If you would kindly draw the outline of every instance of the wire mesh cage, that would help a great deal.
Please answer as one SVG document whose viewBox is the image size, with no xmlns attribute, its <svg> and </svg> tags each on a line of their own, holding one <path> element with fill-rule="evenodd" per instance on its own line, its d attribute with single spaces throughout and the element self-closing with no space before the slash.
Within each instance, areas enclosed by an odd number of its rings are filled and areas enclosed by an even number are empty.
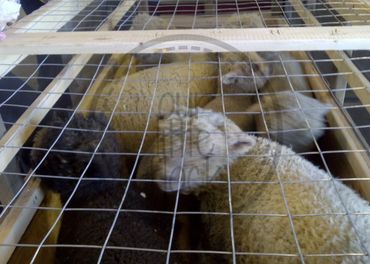
<svg viewBox="0 0 370 264">
<path fill-rule="evenodd" d="M 182 1 L 107 1 L 51 1 L 6 29 L 7 38 L 0 43 L 2 49 L 0 67 L 1 162 L 0 191 L 0 263 L 217 263 L 368 263 L 370 246 L 369 117 L 370 102 L 369 89 L 370 53 L 354 43 L 346 44 L 346 50 L 325 50 L 329 42 L 310 42 L 316 32 L 328 32 L 338 38 L 337 43 L 348 34 L 365 32 L 369 25 L 370 9 L 368 1 L 219 1 L 190 0 Z M 228 38 L 240 34 L 239 47 L 248 44 L 248 32 L 268 42 L 267 27 L 276 38 L 276 43 L 261 47 L 252 44 L 246 50 L 234 48 Z M 298 28 L 308 34 L 308 44 L 301 40 L 302 48 L 278 37 Z M 212 31 L 224 33 L 224 42 L 212 39 Z M 123 52 L 115 52 L 114 41 L 124 41 Z M 139 44 L 131 49 L 130 39 L 118 39 L 121 33 Z"/>
</svg>

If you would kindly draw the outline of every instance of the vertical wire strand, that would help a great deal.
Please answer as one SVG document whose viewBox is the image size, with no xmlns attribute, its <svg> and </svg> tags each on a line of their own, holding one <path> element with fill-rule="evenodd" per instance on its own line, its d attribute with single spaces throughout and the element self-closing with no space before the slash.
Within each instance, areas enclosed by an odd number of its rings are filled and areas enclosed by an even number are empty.
<svg viewBox="0 0 370 264">
<path fill-rule="evenodd" d="M 96 153 L 96 152 L 100 145 L 108 128 L 110 123 L 108 123 L 100 140 L 95 149 L 93 154 L 85 168 L 81 174 L 77 182 L 75 187 L 66 202 L 61 209 L 61 210 L 56 219 L 43 238 L 39 244 L 31 260 L 31 263 L 35 263 L 37 256 L 41 250 L 42 246 L 50 235 L 53 230 L 62 216 L 65 210 L 78 188 L 80 184 Z M 39 163 L 33 170 L 29 178 L 30 179 L 35 173 L 49 154 L 58 141 L 62 136 L 64 132 L 76 114 L 79 108 L 83 101 L 84 96 L 76 107 L 71 116 L 64 126 L 61 131 Z M 101 57 L 100 63 L 94 75 L 95 78 L 98 73 L 104 59 L 104 56 Z M 92 86 L 93 78 L 88 88 L 85 93 L 85 94 L 89 91 Z"/>
<path fill-rule="evenodd" d="M 231 177 L 230 172 L 230 158 L 229 154 L 228 135 L 228 126 L 226 125 L 225 104 L 224 99 L 222 71 L 220 55 L 218 55 L 219 74 L 220 78 L 220 89 L 221 95 L 222 111 L 224 119 L 225 142 L 226 148 L 225 147 L 226 153 L 226 157 L 227 161 L 226 166 L 227 178 L 228 198 L 229 212 L 230 230 L 230 234 L 232 253 L 232 263 L 235 264 L 237 263 L 236 256 L 235 236 L 234 235 L 234 220 L 233 216 L 232 195 Z"/>
<path fill-rule="evenodd" d="M 76 110 L 77 112 L 78 107 L 74 110 L 70 119 L 67 123 L 63 128 L 61 132 L 57 137 L 38 164 L 31 172 L 29 176 L 25 181 L 23 185 L 9 202 L 0 214 L 0 219 L 3 217 L 9 208 L 15 201 L 23 191 L 26 187 L 28 183 L 31 179 L 44 160 L 61 136 L 64 130 L 68 125 L 75 114 Z M 85 92 L 86 95 L 91 88 L 92 82 L 97 74 L 99 69 L 99 66 L 98 66 L 94 76 L 88 88 Z M 100 62 L 100 66 L 101 65 L 103 60 L 104 56 L 103 56 Z M 80 104 L 82 101 L 81 99 Z M 73 65 L 70 66 L 73 67 Z"/>
<path fill-rule="evenodd" d="M 181 186 L 183 174 L 184 168 L 183 170 L 185 160 L 186 152 L 187 134 L 188 124 L 188 120 L 190 101 L 190 96 L 191 66 L 191 54 L 189 55 L 188 68 L 187 89 L 187 95 L 186 110 L 185 117 L 184 138 L 182 152 L 181 162 L 180 167 L 180 172 L 179 179 L 177 185 L 177 190 L 174 209 L 172 222 L 169 242 L 167 252 L 166 260 L 166 264 L 170 264 L 170 257 L 174 234 L 176 221 L 176 215 L 177 213 L 180 196 L 181 190 Z"/>
<path fill-rule="evenodd" d="M 323 162 L 325 169 L 329 176 L 332 184 L 336 193 L 339 198 L 341 205 L 342 205 L 351 224 L 357 237 L 358 241 L 360 241 L 361 247 L 366 256 L 370 255 L 369 254 L 360 236 L 355 224 L 353 222 L 352 218 L 351 218 L 348 210 L 339 191 L 334 181 L 334 177 L 326 161 L 322 151 L 315 137 L 314 137 L 312 129 L 308 121 L 301 105 L 298 98 L 297 97 L 291 82 L 290 79 L 283 62 L 281 57 L 279 54 L 279 58 L 283 66 L 284 71 L 288 79 L 289 85 L 294 95 L 297 102 L 299 108 L 305 118 L 305 121 L 313 139 L 315 145 L 318 150 L 320 157 Z M 332 93 L 330 97 L 333 97 Z M 316 70 L 319 72 L 317 68 Z"/>
<path fill-rule="evenodd" d="M 286 209 L 290 227 L 291 227 L 292 234 L 296 245 L 299 257 L 302 264 L 306 263 L 305 262 L 301 247 L 295 230 L 293 219 L 288 202 L 286 198 L 285 191 L 283 184 L 277 169 L 276 169 L 278 165 L 276 162 L 276 155 L 278 155 L 278 153 L 273 153 L 272 155 L 274 168 L 276 177 L 277 177 L 279 183 L 280 189 L 284 203 L 285 209 Z M 263 122 L 266 129 L 267 135 L 269 140 L 271 141 L 271 138 L 268 126 L 265 117 L 265 115 L 260 97 L 256 81 L 256 78 L 251 60 L 249 58 L 249 63 L 251 70 L 254 82 L 257 98 L 258 102 L 261 112 Z"/>
<path fill-rule="evenodd" d="M 157 73 L 156 71 L 156 76 L 155 85 L 152 98 L 151 99 L 150 105 L 147 117 L 147 121 L 143 132 L 144 132 L 135 160 L 132 170 L 128 179 L 127 185 L 122 198 L 116 212 L 113 222 L 105 240 L 102 247 L 97 263 L 101 263 L 103 258 L 104 253 L 108 243 L 111 235 L 118 219 L 118 218 L 130 186 L 135 171 L 138 164 L 140 155 L 143 148 L 149 125 L 155 98 L 156 98 L 156 94 L 158 86 L 160 69 L 161 68 L 162 54 L 161 54 L 159 59 Z M 127 77 L 129 72 L 128 70 L 126 77 Z M 119 105 L 117 104 L 116 104 L 115 108 Z"/>
</svg>

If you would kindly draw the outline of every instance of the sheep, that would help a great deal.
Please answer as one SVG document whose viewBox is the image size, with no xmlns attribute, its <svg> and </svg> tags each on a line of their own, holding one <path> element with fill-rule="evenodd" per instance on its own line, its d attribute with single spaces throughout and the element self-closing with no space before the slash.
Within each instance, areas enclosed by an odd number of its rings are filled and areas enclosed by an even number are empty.
<svg viewBox="0 0 370 264">
<path fill-rule="evenodd" d="M 91 110 L 109 113 L 115 112 L 112 121 L 112 128 L 118 131 L 122 151 L 133 153 L 137 153 L 143 139 L 144 131 L 150 131 L 145 136 L 142 151 L 145 152 L 152 142 L 155 137 L 155 131 L 157 131 L 158 117 L 166 113 L 173 111 L 175 105 L 187 105 L 188 101 L 191 107 L 202 106 L 208 103 L 211 99 L 210 95 L 215 93 L 217 88 L 217 79 L 213 77 L 217 75 L 217 64 L 199 63 L 191 64 L 185 63 L 183 64 L 177 64 L 175 68 L 170 64 L 161 65 L 159 69 L 155 68 L 150 68 L 125 76 L 99 88 L 93 96 L 87 96 L 84 100 L 92 99 L 87 103 L 83 104 L 82 111 Z M 110 96 L 99 96 L 101 93 Z M 121 97 L 118 96 L 122 90 Z"/>
<path fill-rule="evenodd" d="M 270 130 L 279 131 L 270 135 L 275 140 L 281 143 L 292 147 L 295 151 L 300 152 L 308 151 L 313 147 L 314 139 L 321 137 L 324 133 L 324 129 L 319 129 L 299 131 L 293 129 L 306 128 L 306 116 L 312 128 L 323 128 L 326 126 L 325 121 L 325 116 L 329 109 L 329 105 L 324 104 L 313 98 L 309 84 L 304 75 L 304 71 L 299 61 L 295 60 L 295 53 L 283 52 L 263 52 L 261 53 L 254 53 L 254 61 L 259 61 L 260 63 L 251 63 L 247 60 L 243 59 L 241 54 L 230 54 L 225 58 L 231 61 L 223 70 L 222 82 L 225 91 L 231 93 L 239 93 L 243 92 L 250 93 L 256 92 L 261 97 L 258 101 L 252 96 L 234 96 L 224 97 L 225 110 L 228 112 L 239 112 L 239 114 L 228 115 L 243 131 L 251 131 L 256 130 L 260 133 L 266 131 L 264 121 Z M 260 16 L 253 14 L 248 15 L 242 14 L 240 21 L 244 21 L 244 25 L 251 27 L 263 27 L 263 22 Z M 295 96 L 291 93 L 289 94 L 285 91 L 302 91 L 305 95 L 296 93 L 303 109 L 310 108 L 310 111 L 304 110 L 305 115 L 298 111 L 291 112 L 289 110 L 297 108 Z M 216 98 L 205 107 L 215 111 L 222 111 L 222 105 L 221 98 Z M 254 117 L 255 113 L 260 111 L 260 104 L 262 104 L 263 111 L 287 110 L 288 111 L 266 115 L 265 121 L 260 115 Z M 239 18 L 237 14 L 233 14 L 227 21 L 226 26 L 239 27 Z M 235 61 L 245 61 L 245 63 L 235 63 Z M 254 65 L 260 65 L 258 68 Z"/>
<path fill-rule="evenodd" d="M 245 112 L 260 112 L 262 107 L 263 114 L 256 115 L 254 116 L 257 132 L 266 131 L 265 122 L 268 128 L 270 138 L 273 140 L 290 147 L 296 152 L 301 152 L 308 151 L 314 147 L 314 139 L 320 138 L 325 133 L 326 121 L 325 116 L 330 110 L 330 104 L 325 104 L 315 99 L 300 93 L 285 92 L 276 94 L 262 96 L 261 105 L 257 103 L 249 107 Z M 263 134 L 262 136 L 268 137 L 268 134 Z M 249 123 L 254 122 L 249 120 Z"/>
<path fill-rule="evenodd" d="M 305 91 L 307 96 L 312 96 L 309 92 L 310 88 L 308 83 L 304 77 L 304 72 L 299 62 L 294 59 L 293 54 L 286 52 L 261 52 L 259 53 L 226 53 L 221 55 L 222 61 L 222 76 L 221 80 L 224 96 L 216 98 L 208 104 L 205 108 L 215 111 L 223 111 L 222 98 L 224 101 L 224 107 L 227 112 L 240 112 L 236 114 L 227 115 L 244 131 L 251 131 L 255 129 L 253 118 L 253 113 L 260 110 L 257 104 L 253 105 L 257 100 L 253 93 L 258 94 L 267 95 L 292 89 L 290 83 L 295 90 Z M 241 26 L 248 27 L 264 27 L 264 22 L 259 14 L 255 13 L 247 13 L 240 14 L 235 13 L 226 19 L 222 24 L 223 27 L 237 28 Z M 308 137 L 303 141 L 309 141 L 313 137 Z M 286 123 L 283 127 L 287 127 L 290 123 Z M 279 58 L 284 61 L 284 67 Z M 239 95 L 242 93 L 246 93 L 246 95 Z M 239 94 L 235 96 L 228 94 Z M 289 75 L 289 79 L 284 76 Z"/>
<path fill-rule="evenodd" d="M 231 200 L 232 204 L 235 245 L 237 253 L 248 252 L 252 254 L 237 254 L 237 263 L 300 263 L 297 245 L 298 242 L 306 263 L 369 263 L 369 256 L 362 256 L 361 253 L 368 253 L 370 249 L 370 207 L 369 203 L 340 181 L 332 178 L 327 173 L 296 154 L 289 148 L 267 139 L 248 135 L 221 114 L 200 109 L 173 114 L 161 122 L 162 134 L 152 146 L 152 152 L 159 151 L 162 155 L 145 157 L 141 162 L 137 177 L 156 178 L 162 191 L 173 192 L 179 190 L 183 193 L 194 193 L 198 195 L 202 212 L 229 212 L 229 196 L 226 184 L 211 183 L 217 181 L 227 182 L 231 179 Z M 229 216 L 216 220 L 213 214 L 201 214 L 206 250 L 215 250 L 228 251 L 231 244 L 229 222 Z M 340 254 L 334 257 L 306 256 L 306 254 Z M 186 142 L 185 155 L 182 156 L 185 131 L 190 139 Z M 231 263 L 231 257 L 225 258 L 217 260 L 223 263 Z M 297 244 L 293 235 L 293 228 L 297 237 Z M 180 170 L 182 174 L 182 179 L 179 183 Z M 290 256 L 283 256 L 278 254 L 293 254 Z M 358 257 L 350 253 L 359 253 Z M 290 223 L 288 212 L 292 217 Z M 228 131 L 225 137 L 225 127 Z M 346 214 L 345 207 L 350 214 Z"/>
<path fill-rule="evenodd" d="M 324 104 L 313 98 L 308 82 L 304 77 L 304 72 L 299 62 L 291 55 L 283 52 L 284 53 L 263 53 L 261 56 L 268 61 L 276 61 L 278 64 L 270 64 L 272 72 L 263 85 L 256 86 L 255 90 L 257 90 L 260 97 L 260 102 L 252 102 L 256 100 L 251 95 L 247 96 L 235 96 L 225 97 L 225 109 L 229 112 L 245 112 L 242 114 L 237 114 L 228 116 L 244 131 L 250 131 L 254 129 L 259 132 L 266 132 L 265 121 L 269 130 L 278 132 L 270 135 L 272 139 L 277 141 L 282 144 L 290 146 L 297 152 L 302 152 L 311 150 L 314 144 L 314 138 L 318 139 L 324 134 L 326 125 L 325 116 L 330 110 L 330 104 Z M 221 110 L 221 101 L 216 99 L 210 103 L 205 107 L 217 111 Z M 261 112 L 261 103 L 263 112 L 285 110 L 281 112 L 270 113 L 266 115 L 264 120 L 261 115 L 255 115 L 256 112 Z M 251 87 L 251 84 L 246 81 L 239 81 L 240 87 L 235 85 L 235 89 L 241 89 L 242 86 Z M 320 129 L 313 129 L 312 132 L 308 129 L 298 131 L 297 129 L 307 129 L 306 118 L 312 128 L 322 128 Z M 304 112 L 298 110 L 297 98 Z M 284 62 L 284 67 L 279 59 L 279 55 Z M 303 93 L 295 92 L 299 91 Z"/>
<path fill-rule="evenodd" d="M 126 181 L 118 181 L 113 179 L 121 179 L 129 177 L 124 165 L 124 159 L 118 155 L 104 155 L 104 152 L 115 153 L 120 152 L 115 134 L 107 133 L 98 150 L 101 154 L 96 154 L 85 175 L 69 203 L 67 208 L 85 208 L 81 211 L 65 211 L 62 218 L 61 230 L 58 239 L 58 244 L 83 245 L 103 245 L 114 219 L 115 214 L 126 188 L 129 188 L 122 209 L 159 210 L 168 210 L 165 206 L 167 197 L 164 193 L 142 185 L 128 186 Z M 119 247 L 145 248 L 167 250 L 169 235 L 173 216 L 157 213 L 147 213 L 121 212 L 109 240 L 108 246 Z M 51 151 L 37 170 L 37 174 L 46 175 L 57 175 L 62 179 L 42 178 L 43 185 L 60 194 L 63 205 L 69 199 L 77 182 L 76 180 L 62 177 L 79 177 L 87 165 L 91 155 L 83 155 Z M 81 130 L 65 130 L 54 147 L 56 149 L 71 150 L 81 152 L 93 152 L 99 142 L 108 120 L 103 114 L 96 114 L 92 113 L 87 118 L 80 114 L 76 114 L 69 126 Z M 106 249 L 103 258 L 103 263 L 164 263 L 166 258 L 166 252 L 119 249 Z M 101 248 L 63 246 L 56 249 L 56 263 L 91 263 L 97 261 Z M 38 131 L 34 139 L 34 148 L 31 152 L 31 157 L 35 166 L 40 162 L 45 153 L 39 148 L 48 149 L 60 132 L 47 127 Z M 63 116 L 53 120 L 52 126 L 63 126 L 68 119 Z M 97 211 L 96 207 L 102 209 L 113 209 L 113 211 Z M 153 199 L 157 201 L 159 205 L 152 204 Z M 176 262 L 176 258 L 170 257 Z"/>
<path fill-rule="evenodd" d="M 287 78 L 282 79 L 277 76 L 286 76 L 285 69 L 290 78 L 290 80 L 294 89 L 305 90 L 310 90 L 309 84 L 303 76 L 304 72 L 299 62 L 295 60 L 294 52 L 261 52 L 257 53 L 250 53 L 251 58 L 246 57 L 244 53 L 227 53 L 222 55 L 224 61 L 230 62 L 223 69 L 223 84 L 226 86 L 231 85 L 239 90 L 243 90 L 247 92 L 254 92 L 262 87 L 261 92 L 273 92 L 291 89 Z M 265 27 L 265 23 L 259 13 L 234 13 L 227 18 L 221 25 L 225 28 L 261 28 Z M 280 62 L 280 58 L 285 62 L 283 66 Z M 277 77 L 271 79 L 271 75 Z M 240 63 L 235 63 L 236 60 Z M 255 62 L 250 64 L 250 61 Z"/>
<path fill-rule="evenodd" d="M 247 53 L 243 54 L 235 53 L 227 53 L 222 55 L 221 72 L 222 75 L 220 80 L 221 84 L 219 85 L 218 96 L 216 97 L 204 107 L 217 112 L 223 112 L 224 108 L 226 112 L 230 112 L 227 116 L 240 127 L 244 131 L 249 131 L 253 130 L 253 115 L 247 109 L 254 103 L 256 90 L 261 89 L 269 79 L 271 74 L 272 69 L 270 65 L 264 63 L 263 58 L 256 53 Z"/>
</svg>

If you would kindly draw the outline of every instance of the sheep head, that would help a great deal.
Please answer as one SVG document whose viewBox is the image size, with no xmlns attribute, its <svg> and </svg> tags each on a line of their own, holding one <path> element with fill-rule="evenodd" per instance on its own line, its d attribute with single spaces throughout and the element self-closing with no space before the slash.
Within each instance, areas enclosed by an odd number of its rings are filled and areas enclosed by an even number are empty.
<svg viewBox="0 0 370 264">
<path fill-rule="evenodd" d="M 271 64 L 265 62 L 263 57 L 256 53 L 226 53 L 222 55 L 222 63 L 221 67 L 222 75 L 222 83 L 225 89 L 233 88 L 233 92 L 255 92 L 259 89 L 263 87 L 270 78 L 272 72 L 272 68 Z"/>
<path fill-rule="evenodd" d="M 222 170 L 226 168 L 228 161 L 230 165 L 237 157 L 246 153 L 254 146 L 255 142 L 254 137 L 248 135 L 222 114 L 199 108 L 186 110 L 187 109 L 181 108 L 168 117 L 159 121 L 160 134 L 155 142 L 151 147 L 150 153 L 157 153 L 154 155 L 147 155 L 142 160 L 138 172 L 138 178 L 153 178 L 157 179 L 161 189 L 168 192 L 176 191 L 180 188 L 181 192 L 185 194 L 194 191 L 208 182 L 216 179 Z"/>
</svg>

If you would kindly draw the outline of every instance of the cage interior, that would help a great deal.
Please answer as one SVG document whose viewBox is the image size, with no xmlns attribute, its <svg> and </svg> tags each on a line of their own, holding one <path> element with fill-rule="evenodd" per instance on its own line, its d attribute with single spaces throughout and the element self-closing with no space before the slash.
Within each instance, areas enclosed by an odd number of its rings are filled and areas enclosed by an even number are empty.
<svg viewBox="0 0 370 264">
<path fill-rule="evenodd" d="M 0 198 L 0 254 L 5 263 L 89 263 L 93 262 L 126 263 L 293 263 L 368 263 L 370 243 L 355 223 L 370 223 L 369 205 L 360 208 L 348 206 L 344 184 L 360 195 L 361 204 L 370 199 L 369 165 L 370 53 L 366 50 L 325 51 L 243 52 L 232 50 L 222 53 L 204 49 L 196 43 L 191 47 L 169 47 L 161 52 L 146 54 L 137 50 L 127 54 L 29 55 L 1 55 L 0 70 L 0 112 L 2 120 Z M 9 38 L 18 33 L 93 31 L 156 30 L 267 27 L 310 27 L 369 25 L 370 7 L 366 1 L 202 1 L 118 1 L 64 0 L 50 2 L 31 14 L 24 17 L 9 28 Z M 258 159 L 266 155 L 275 161 L 272 171 L 261 169 L 258 179 L 241 179 L 234 168 L 233 139 L 245 134 L 283 143 L 297 152 L 282 151 L 277 153 L 238 154 L 238 159 Z M 327 177 L 300 178 L 294 176 L 286 178 L 289 166 L 279 175 L 279 164 L 294 157 L 302 157 Z M 209 158 L 218 145 L 213 146 L 204 154 L 198 145 L 194 153 L 188 153 L 197 140 L 209 140 L 221 137 L 222 178 L 207 178 L 208 173 L 220 159 Z M 194 119 L 209 115 L 209 122 L 213 122 L 211 110 L 219 113 L 223 123 L 214 131 Z M 347 234 L 324 232 L 313 248 L 306 240 L 313 241 L 326 225 L 329 231 L 332 224 L 339 224 Z M 187 158 L 200 161 L 206 160 L 199 171 L 186 170 Z M 340 204 L 339 209 L 319 201 L 327 191 Z M 166 158 L 178 165 L 172 172 L 160 166 Z M 299 193 L 302 199 L 312 206 L 306 208 L 294 204 Z M 243 129 L 236 132 L 227 127 L 229 118 Z M 153 176 L 167 173 L 177 175 L 173 180 Z M 244 242 L 255 237 L 260 248 Z M 248 226 L 256 227 L 258 235 L 251 235 Z M 153 143 L 166 137 L 171 138 L 158 146 Z M 285 240 L 289 249 L 275 246 Z M 197 124 L 206 135 L 191 129 Z M 181 143 L 177 148 L 168 145 L 177 140 Z M 212 233 L 213 226 L 222 227 L 217 234 Z M 278 227 L 277 237 L 273 237 L 273 226 Z M 180 128 L 176 127 L 179 115 L 182 119 Z M 336 239 L 348 241 L 337 246 Z M 197 179 L 191 176 L 199 174 L 206 178 Z M 291 175 L 300 175 L 302 170 L 298 170 Z M 146 175 L 139 172 L 147 167 Z M 165 120 L 172 120 L 168 128 Z M 163 191 L 174 186 L 170 192 Z"/>
</svg>

